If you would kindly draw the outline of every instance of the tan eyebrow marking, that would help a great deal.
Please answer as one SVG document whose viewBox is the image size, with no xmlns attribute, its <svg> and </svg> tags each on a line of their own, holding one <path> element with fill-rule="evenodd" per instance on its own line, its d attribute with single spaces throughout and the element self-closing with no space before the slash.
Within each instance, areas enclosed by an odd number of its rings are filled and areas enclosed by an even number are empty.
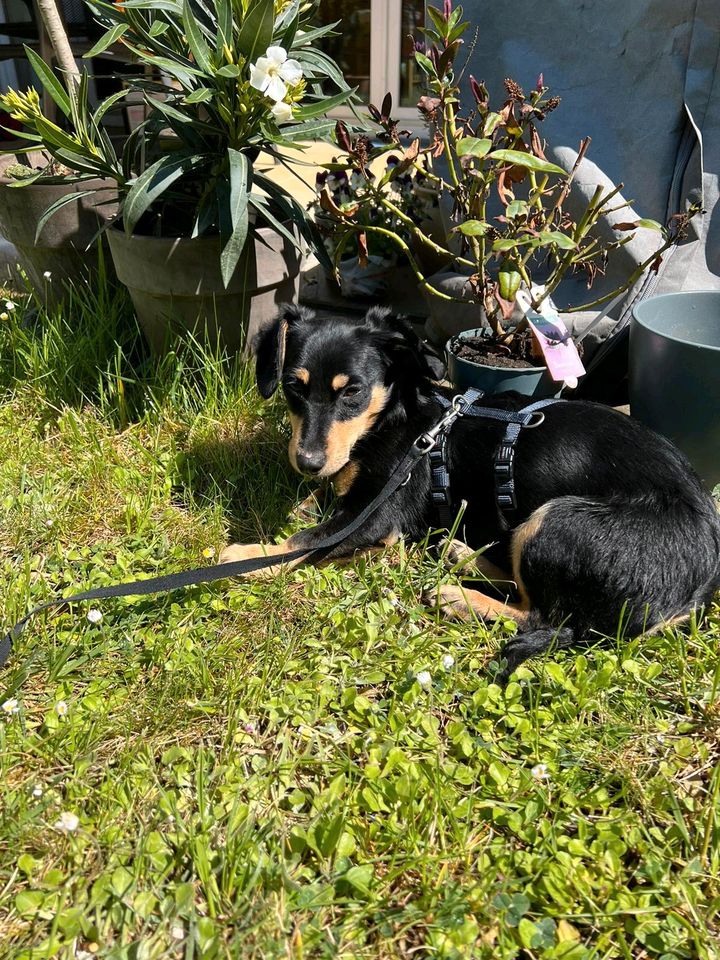
<svg viewBox="0 0 720 960">
<path fill-rule="evenodd" d="M 309 383 L 310 376 L 310 372 L 305 368 L 298 368 L 293 371 L 293 375 L 299 380 L 306 385 Z"/>
<path fill-rule="evenodd" d="M 331 386 L 333 390 L 337 391 L 341 389 L 347 385 L 349 381 L 349 376 L 346 374 L 338 374 L 332 379 Z"/>
</svg>

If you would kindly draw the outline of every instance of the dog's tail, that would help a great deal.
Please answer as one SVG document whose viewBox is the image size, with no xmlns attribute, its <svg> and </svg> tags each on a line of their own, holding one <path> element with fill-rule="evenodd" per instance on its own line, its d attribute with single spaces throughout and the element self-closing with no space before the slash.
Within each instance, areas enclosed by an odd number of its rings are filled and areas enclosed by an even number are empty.
<svg viewBox="0 0 720 960">
<path fill-rule="evenodd" d="M 501 652 L 501 669 L 497 676 L 497 682 L 502 685 L 506 684 L 510 676 L 519 665 L 529 658 L 545 652 L 550 652 L 571 647 L 577 642 L 578 638 L 576 630 L 568 626 L 557 628 L 546 626 L 539 627 L 522 633 L 508 641 Z"/>
</svg>

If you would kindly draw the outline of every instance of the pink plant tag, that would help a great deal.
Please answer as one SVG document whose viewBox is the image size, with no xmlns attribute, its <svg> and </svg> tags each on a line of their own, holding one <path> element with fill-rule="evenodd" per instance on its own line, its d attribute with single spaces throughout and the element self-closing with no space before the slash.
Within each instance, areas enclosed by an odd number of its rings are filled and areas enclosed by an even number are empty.
<svg viewBox="0 0 720 960">
<path fill-rule="evenodd" d="M 532 331 L 542 352 L 551 378 L 555 381 L 564 381 L 571 387 L 577 386 L 577 379 L 586 372 L 575 344 L 558 314 L 553 307 L 545 303 L 541 305 L 542 314 L 530 307 L 529 297 L 525 296 L 521 299 L 518 295 L 518 301 L 524 310 Z"/>
</svg>

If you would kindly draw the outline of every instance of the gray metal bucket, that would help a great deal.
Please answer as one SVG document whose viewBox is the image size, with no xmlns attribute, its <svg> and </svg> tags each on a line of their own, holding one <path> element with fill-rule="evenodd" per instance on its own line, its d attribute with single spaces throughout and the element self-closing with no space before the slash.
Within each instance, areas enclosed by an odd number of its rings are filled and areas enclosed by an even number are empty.
<svg viewBox="0 0 720 960">
<path fill-rule="evenodd" d="M 648 299 L 634 307 L 630 333 L 630 355 L 629 366 L 631 414 L 649 426 L 668 437 L 687 455 L 706 484 L 711 488 L 720 482 L 720 291 L 671 293 Z"/>
</svg>

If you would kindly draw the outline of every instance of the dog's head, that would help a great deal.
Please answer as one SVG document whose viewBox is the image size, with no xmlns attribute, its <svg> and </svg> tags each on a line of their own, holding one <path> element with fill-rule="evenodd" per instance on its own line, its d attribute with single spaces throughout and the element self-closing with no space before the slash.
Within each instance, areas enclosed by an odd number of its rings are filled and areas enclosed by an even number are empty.
<svg viewBox="0 0 720 960">
<path fill-rule="evenodd" d="M 444 376 L 444 366 L 439 357 L 415 335 L 410 324 L 385 309 L 371 308 L 363 319 L 321 319 L 305 308 L 287 305 L 274 325 L 262 334 L 257 345 L 257 384 L 262 397 L 270 398 L 281 382 L 289 409 L 292 428 L 289 455 L 293 467 L 300 472 L 330 478 L 348 463 L 354 446 L 377 425 L 391 416 L 404 412 L 428 391 L 431 380 Z"/>
</svg>

